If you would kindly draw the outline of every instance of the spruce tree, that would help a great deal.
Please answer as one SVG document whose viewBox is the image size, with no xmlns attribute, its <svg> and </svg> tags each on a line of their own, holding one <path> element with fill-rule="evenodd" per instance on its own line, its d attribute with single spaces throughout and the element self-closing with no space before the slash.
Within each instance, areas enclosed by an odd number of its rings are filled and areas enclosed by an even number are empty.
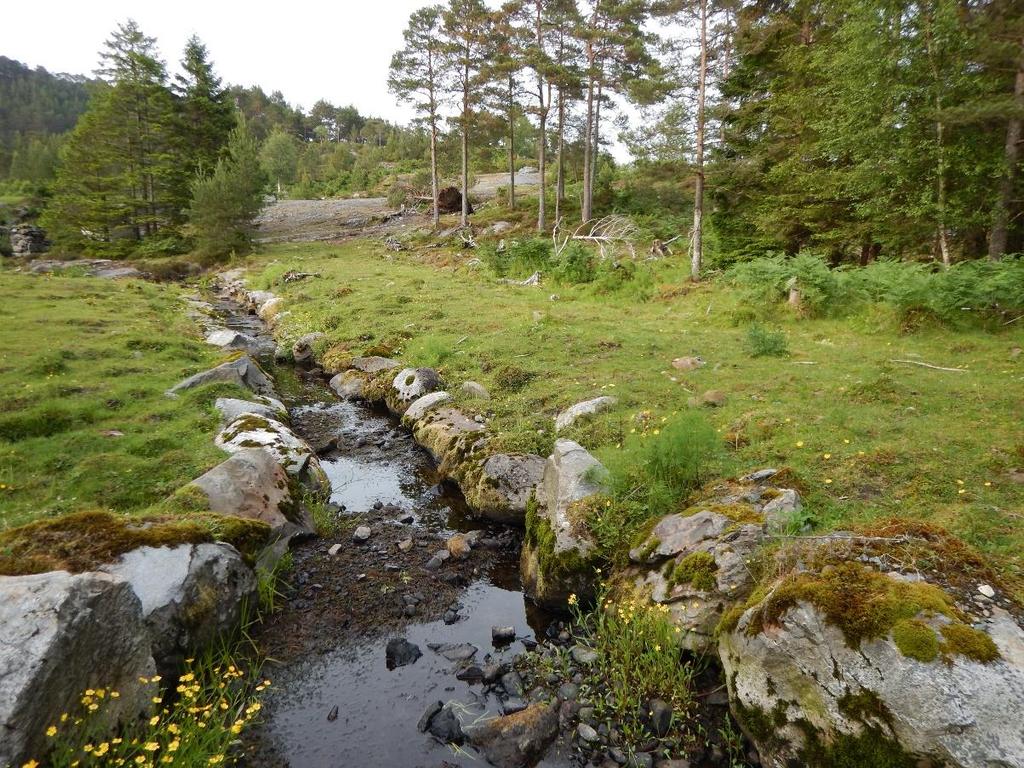
<svg viewBox="0 0 1024 768">
<path fill-rule="evenodd" d="M 178 99 L 185 147 L 189 155 L 189 168 L 193 173 L 203 168 L 207 173 L 212 170 L 235 124 L 235 109 L 227 91 L 214 71 L 206 46 L 195 35 L 187 41 L 181 65 L 183 73 L 176 76 L 174 91 Z"/>
</svg>

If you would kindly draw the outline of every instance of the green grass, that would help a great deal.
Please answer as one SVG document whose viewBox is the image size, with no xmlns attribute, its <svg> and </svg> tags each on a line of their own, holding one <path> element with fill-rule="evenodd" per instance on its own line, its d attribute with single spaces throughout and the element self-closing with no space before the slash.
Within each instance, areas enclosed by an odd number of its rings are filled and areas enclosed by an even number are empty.
<svg viewBox="0 0 1024 768">
<path fill-rule="evenodd" d="M 282 329 L 291 336 L 320 329 L 339 350 L 355 355 L 382 344 L 408 364 L 436 364 L 453 391 L 466 378 L 482 382 L 492 393 L 493 428 L 501 448 L 546 453 L 552 447 L 554 414 L 579 400 L 610 394 L 620 399 L 616 408 L 564 432 L 611 462 L 628 435 L 688 408 L 689 399 L 714 388 L 727 393 L 725 405 L 705 411 L 727 448 L 708 470 L 709 477 L 766 466 L 789 467 L 791 480 L 803 489 L 809 518 L 820 530 L 891 517 L 920 519 L 946 526 L 991 556 L 1007 577 L 1021 576 L 1024 563 L 1023 486 L 1010 481 L 1010 469 L 1024 466 L 1024 427 L 1020 418 L 1024 357 L 1011 357 L 1012 348 L 1024 346 L 1024 327 L 1018 322 L 993 331 L 930 324 L 905 334 L 894 311 L 877 305 L 841 319 L 796 317 L 781 304 L 770 316 L 771 326 L 786 335 L 789 358 L 751 357 L 747 335 L 749 321 L 736 290 L 714 281 L 694 286 L 685 283 L 685 265 L 671 261 L 636 267 L 651 290 L 637 291 L 601 281 L 577 287 L 546 281 L 539 289 L 501 285 L 485 267 L 467 267 L 472 251 L 423 250 L 394 255 L 369 240 L 339 244 L 276 245 L 250 262 L 257 285 L 262 267 L 272 261 L 267 277 L 290 268 L 320 273 L 323 277 L 274 288 L 289 301 Z M 671 359 L 700 354 L 708 365 L 690 373 L 673 370 Z M 957 374 L 892 361 L 911 360 L 967 369 Z"/>
<path fill-rule="evenodd" d="M 199 337 L 197 327 L 185 317 L 177 286 L 73 277 L 36 277 L 0 272 L 0 432 L 0 531 L 38 519 L 71 512 L 100 509 L 136 515 L 153 506 L 225 457 L 212 443 L 219 422 L 211 404 L 215 396 L 241 392 L 233 386 L 213 386 L 186 393 L 174 401 L 163 392 L 184 376 L 218 363 L 218 354 Z"/>
</svg>

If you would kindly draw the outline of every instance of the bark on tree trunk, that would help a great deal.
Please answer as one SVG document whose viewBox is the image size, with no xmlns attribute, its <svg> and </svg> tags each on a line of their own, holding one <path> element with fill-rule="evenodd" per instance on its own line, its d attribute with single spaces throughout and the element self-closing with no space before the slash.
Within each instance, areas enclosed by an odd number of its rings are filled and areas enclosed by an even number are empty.
<svg viewBox="0 0 1024 768">
<path fill-rule="evenodd" d="M 514 85 L 511 75 L 508 82 L 508 112 L 507 117 L 509 129 L 509 146 L 508 151 L 509 173 L 509 207 L 514 210 L 516 206 L 515 181 L 516 168 L 515 170 L 514 127 L 513 93 Z"/>
<path fill-rule="evenodd" d="M 439 206 L 438 199 L 439 189 L 437 167 L 437 138 L 436 115 L 431 115 L 431 134 L 430 151 L 431 173 L 432 199 L 432 223 L 435 230 L 439 227 Z"/>
<path fill-rule="evenodd" d="M 546 123 L 548 106 L 545 101 L 544 88 L 544 77 L 538 68 L 537 82 L 538 94 L 538 171 L 540 176 L 537 229 L 538 233 L 543 233 L 546 228 L 545 190 L 546 182 Z M 539 52 L 543 57 L 544 51 L 542 16 L 542 9 L 543 3 L 538 0 L 535 5 L 536 10 L 535 21 L 535 41 Z"/>
<path fill-rule="evenodd" d="M 464 68 L 461 150 L 461 191 L 462 195 L 460 225 L 465 228 L 468 224 L 468 134 L 469 112 L 469 73 L 468 64 Z"/>
<path fill-rule="evenodd" d="M 1008 122 L 1004 151 L 1005 167 L 999 183 L 998 198 L 994 213 L 992 230 L 989 242 L 988 257 L 993 260 L 1000 260 L 1007 251 L 1010 213 L 1019 160 L 1020 145 L 1022 137 L 1022 119 L 1016 114 Z M 1014 88 L 1014 103 L 1018 110 L 1024 110 L 1024 40 L 1022 40 Z"/>
<path fill-rule="evenodd" d="M 590 220 L 591 216 L 590 182 L 594 111 L 594 79 L 592 71 L 588 78 L 587 93 L 586 122 L 584 134 L 584 171 L 581 205 L 581 218 L 584 223 Z M 589 40 L 587 44 L 588 52 L 588 60 L 592 66 L 593 57 L 592 50 L 592 44 Z"/>
<path fill-rule="evenodd" d="M 557 224 L 561 217 L 561 208 L 564 198 L 565 189 L 564 168 L 564 96 L 561 86 L 558 90 L 558 136 L 557 169 L 555 204 L 555 220 Z"/>
<path fill-rule="evenodd" d="M 599 72 L 598 85 L 594 110 L 594 121 L 589 182 L 588 198 L 591 215 L 593 214 L 593 200 L 596 183 L 597 168 L 600 150 L 600 118 L 601 102 L 603 91 L 603 70 Z"/>
<path fill-rule="evenodd" d="M 696 177 L 694 203 L 694 215 L 691 245 L 691 279 L 698 282 L 701 278 L 703 255 L 703 233 L 704 159 L 705 110 L 707 61 L 707 0 L 701 0 L 700 5 L 701 30 L 700 47 L 700 62 L 698 84 L 698 101 L 696 135 Z"/>
<path fill-rule="evenodd" d="M 926 48 L 932 72 L 935 90 L 934 102 L 937 116 L 936 121 L 937 179 L 936 201 L 937 209 L 937 242 L 944 267 L 947 268 L 952 264 L 946 224 L 946 162 L 944 142 L 945 127 L 942 118 L 942 102 L 940 74 L 936 63 L 932 30 L 932 19 L 930 13 L 926 18 Z"/>
</svg>

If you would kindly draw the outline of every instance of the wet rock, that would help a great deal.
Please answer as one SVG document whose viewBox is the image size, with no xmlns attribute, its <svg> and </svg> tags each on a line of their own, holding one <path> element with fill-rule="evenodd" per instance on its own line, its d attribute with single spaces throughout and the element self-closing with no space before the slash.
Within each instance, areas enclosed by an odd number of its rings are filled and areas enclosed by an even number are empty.
<svg viewBox="0 0 1024 768">
<path fill-rule="evenodd" d="M 295 498 L 285 470 L 270 454 L 260 448 L 247 448 L 239 450 L 226 460 L 189 484 L 205 494 L 209 510 L 217 513 L 261 521 L 268 524 L 271 537 L 286 540 L 296 534 L 307 535 L 315 533 L 315 525 L 307 510 L 299 504 L 300 499 Z"/>
<path fill-rule="evenodd" d="M 76 711 L 84 689 L 105 687 L 118 690 L 122 696 L 103 707 L 99 722 L 89 724 L 100 729 L 122 716 L 127 718 L 148 708 L 151 692 L 138 682 L 138 678 L 152 675 L 155 670 L 150 650 L 149 634 L 143 622 L 139 600 L 128 583 L 117 577 L 100 573 L 71 574 L 59 571 L 28 576 L 0 577 L 0 625 L 3 637 L 0 650 L 0 765 L 21 765 L 46 753 L 46 740 L 43 732 L 48 724 L 57 723 L 62 713 Z"/>
<path fill-rule="evenodd" d="M 365 375 L 356 370 L 348 370 L 337 374 L 330 379 L 329 386 L 340 398 L 350 400 L 362 399 L 364 396 L 366 381 Z"/>
<path fill-rule="evenodd" d="M 451 395 L 447 392 L 439 390 L 425 395 L 415 400 L 408 408 L 403 416 L 403 424 L 412 426 L 429 412 L 442 404 L 451 400 Z"/>
<path fill-rule="evenodd" d="M 493 454 L 486 459 L 480 467 L 479 477 L 475 483 L 464 487 L 464 494 L 467 502 L 475 514 L 492 521 L 508 524 L 522 524 L 525 519 L 526 506 L 531 495 L 535 494 L 543 479 L 545 459 L 533 454 Z"/>
<path fill-rule="evenodd" d="M 473 657 L 478 651 L 477 647 L 468 643 L 429 643 L 428 648 L 450 661 L 454 662 L 467 661 Z"/>
<path fill-rule="evenodd" d="M 526 709 L 528 705 L 522 698 L 513 696 L 508 698 L 501 703 L 502 714 L 507 715 L 514 714 L 522 711 Z"/>
<path fill-rule="evenodd" d="M 472 398 L 484 400 L 491 400 L 490 394 L 484 386 L 474 381 L 465 381 L 460 388 L 463 394 Z"/>
<path fill-rule="evenodd" d="M 1024 711 L 1024 631 L 1010 615 L 998 609 L 983 631 L 998 651 L 999 658 L 984 663 L 956 653 L 927 662 L 905 656 L 890 635 L 853 644 L 812 604 L 800 602 L 787 609 L 765 629 L 752 624 L 760 605 L 745 611 L 734 630 L 722 633 L 719 650 L 734 709 L 742 721 L 759 713 L 776 713 L 770 737 L 748 728 L 765 765 L 780 765 L 799 759 L 811 733 L 823 744 L 833 744 L 843 737 L 858 738 L 885 756 L 899 751 L 938 765 L 960 768 L 1024 765 L 1024 731 L 1020 726 L 1020 712 Z M 921 615 L 918 630 L 942 628 L 944 618 Z M 865 702 L 869 709 L 849 707 L 850 699 Z"/>
<path fill-rule="evenodd" d="M 447 540 L 446 545 L 448 551 L 454 559 L 459 560 L 466 559 L 471 553 L 471 547 L 466 537 L 461 534 L 455 534 Z"/>
<path fill-rule="evenodd" d="M 446 549 L 444 549 L 434 553 L 434 554 L 427 562 L 424 567 L 429 571 L 437 571 L 451 556 L 450 552 Z"/>
<path fill-rule="evenodd" d="M 519 712 L 485 721 L 465 728 L 466 735 L 473 746 L 483 753 L 487 760 L 498 768 L 525 768 L 539 759 L 558 734 L 558 715 L 553 707 L 543 704 L 534 704 Z"/>
<path fill-rule="evenodd" d="M 496 645 L 509 643 L 515 640 L 516 636 L 516 631 L 514 626 L 493 626 L 491 630 L 492 643 Z"/>
<path fill-rule="evenodd" d="M 281 402 L 273 398 L 265 397 L 260 402 L 229 398 L 218 398 L 215 402 L 215 408 L 221 415 L 222 424 L 227 424 L 245 415 L 250 414 L 279 421 L 285 421 L 288 417 L 287 409 Z"/>
<path fill-rule="evenodd" d="M 401 416 L 414 401 L 425 395 L 440 389 L 442 385 L 440 377 L 432 368 L 405 368 L 398 372 L 392 381 L 390 389 L 385 398 L 388 407 L 396 415 Z"/>
<path fill-rule="evenodd" d="M 452 610 L 447 610 L 443 616 L 443 621 L 446 625 L 450 625 L 455 623 L 459 620 L 459 616 L 457 612 Z"/>
<path fill-rule="evenodd" d="M 579 686 L 574 683 L 563 683 L 559 688 L 557 694 L 559 699 L 563 701 L 571 701 L 575 700 L 579 692 Z"/>
<path fill-rule="evenodd" d="M 158 666 L 168 670 L 191 652 L 200 650 L 213 642 L 221 635 L 235 630 L 241 621 L 243 606 L 254 598 L 256 590 L 256 576 L 234 547 L 220 543 L 184 544 L 173 547 L 141 547 L 126 553 L 113 563 L 103 566 L 102 571 L 124 580 L 131 586 L 141 604 L 141 614 L 149 633 L 152 652 Z"/>
<path fill-rule="evenodd" d="M 459 717 L 456 713 L 453 704 L 449 703 L 443 706 L 441 710 L 430 719 L 429 732 L 443 743 L 458 744 L 464 743 L 465 738 Z"/>
<path fill-rule="evenodd" d="M 372 530 L 369 526 L 361 525 L 356 528 L 353 533 L 353 538 L 355 541 L 360 543 L 368 541 L 372 534 Z"/>
<path fill-rule="evenodd" d="M 502 688 L 508 696 L 522 697 L 524 691 L 524 687 L 522 679 L 519 673 L 513 670 L 506 673 L 501 676 L 501 684 Z"/>
<path fill-rule="evenodd" d="M 316 344 L 325 338 L 325 334 L 319 332 L 306 334 L 299 338 L 292 346 L 292 355 L 295 362 L 300 364 L 312 361 L 314 353 L 314 348 Z"/>
<path fill-rule="evenodd" d="M 449 407 L 437 407 L 416 423 L 414 429 L 415 441 L 425 448 L 438 465 L 441 476 L 459 479 L 452 474 L 459 471 L 465 459 L 472 454 L 474 445 L 485 436 L 485 427 L 477 423 L 457 409 Z"/>
<path fill-rule="evenodd" d="M 568 440 L 560 439 L 555 442 L 554 451 L 546 462 L 543 479 L 538 495 L 539 508 L 533 531 L 528 520 L 527 535 L 522 547 L 521 569 L 525 591 L 541 605 L 563 610 L 571 593 L 584 597 L 592 595 L 594 588 L 594 575 L 591 563 L 595 545 L 591 536 L 570 517 L 569 509 L 574 504 L 602 490 L 592 477 L 605 471 L 603 466 L 579 444 Z M 550 539 L 551 552 L 541 559 L 539 547 Z M 560 567 L 565 562 L 571 563 L 573 567 Z"/>
<path fill-rule="evenodd" d="M 777 496 L 768 502 L 763 508 L 762 512 L 767 522 L 770 532 L 779 533 L 786 529 L 794 513 L 802 509 L 802 503 L 798 491 L 791 489 L 780 489 Z"/>
<path fill-rule="evenodd" d="M 225 328 L 212 331 L 205 336 L 206 343 L 227 350 L 242 350 L 253 355 L 259 356 L 272 353 L 275 345 L 272 340 L 258 338 L 229 329 Z"/>
<path fill-rule="evenodd" d="M 418 646 L 410 642 L 404 638 L 391 638 L 386 645 L 386 665 L 389 670 L 415 663 L 422 656 L 422 652 Z"/>
<path fill-rule="evenodd" d="M 328 722 L 334 722 L 338 718 L 339 708 L 336 704 L 329 712 L 326 718 Z"/>
<path fill-rule="evenodd" d="M 424 733 L 428 730 L 432 719 L 443 709 L 443 703 L 439 701 L 429 703 L 417 723 L 417 729 L 420 733 Z"/>
<path fill-rule="evenodd" d="M 479 665 L 471 664 L 459 670 L 456 674 L 456 678 L 461 681 L 472 682 L 478 682 L 483 680 L 484 676 L 484 671 Z"/>
<path fill-rule="evenodd" d="M 609 396 L 603 396 L 575 404 L 558 415 L 555 421 L 555 427 L 556 433 L 570 426 L 580 419 L 589 418 L 614 406 L 617 402 L 616 398 Z"/>
<path fill-rule="evenodd" d="M 232 361 L 228 362 L 209 370 L 194 375 L 183 380 L 165 393 L 170 396 L 175 396 L 178 392 L 211 383 L 221 382 L 232 383 L 264 396 L 275 396 L 273 382 L 249 356 L 244 356 Z"/>
<path fill-rule="evenodd" d="M 673 713 L 671 705 L 660 699 L 652 699 L 648 704 L 647 713 L 651 730 L 657 737 L 663 737 L 667 735 L 671 727 L 672 715 Z"/>
</svg>

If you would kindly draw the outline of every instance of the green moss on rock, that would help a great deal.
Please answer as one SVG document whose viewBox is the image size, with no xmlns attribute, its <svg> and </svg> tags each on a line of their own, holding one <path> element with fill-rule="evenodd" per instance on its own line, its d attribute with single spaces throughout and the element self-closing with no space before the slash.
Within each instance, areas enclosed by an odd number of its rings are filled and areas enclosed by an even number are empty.
<svg viewBox="0 0 1024 768">
<path fill-rule="evenodd" d="M 669 590 L 679 585 L 688 584 L 695 589 L 702 591 L 712 591 L 717 585 L 717 579 L 715 574 L 718 568 L 713 555 L 707 552 L 695 552 L 679 560 L 671 563 L 665 574 Z"/>
<path fill-rule="evenodd" d="M 924 662 L 934 661 L 939 656 L 939 645 L 938 638 L 934 630 L 922 621 L 915 619 L 905 619 L 897 622 L 893 627 L 892 634 L 893 641 L 904 656 Z"/>
</svg>

